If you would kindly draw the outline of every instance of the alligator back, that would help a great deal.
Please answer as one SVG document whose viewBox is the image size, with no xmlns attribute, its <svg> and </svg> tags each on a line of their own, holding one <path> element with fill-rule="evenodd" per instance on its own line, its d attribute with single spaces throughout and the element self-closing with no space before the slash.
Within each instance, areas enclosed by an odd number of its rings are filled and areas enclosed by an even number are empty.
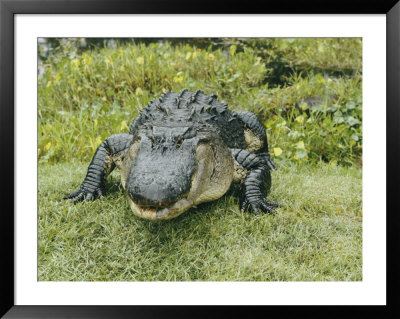
<svg viewBox="0 0 400 319">
<path fill-rule="evenodd" d="M 206 95 L 202 91 L 198 90 L 194 92 L 187 89 L 184 89 L 178 93 L 169 91 L 160 96 L 160 98 L 151 101 L 140 113 L 130 127 L 130 134 L 134 134 L 139 129 L 143 127 L 147 128 L 160 127 L 189 127 L 196 132 L 205 131 L 212 131 L 218 134 L 229 148 L 244 148 L 246 144 L 245 142 L 244 131 L 242 124 L 235 114 L 227 108 L 227 104 L 220 102 L 216 95 Z"/>
</svg>

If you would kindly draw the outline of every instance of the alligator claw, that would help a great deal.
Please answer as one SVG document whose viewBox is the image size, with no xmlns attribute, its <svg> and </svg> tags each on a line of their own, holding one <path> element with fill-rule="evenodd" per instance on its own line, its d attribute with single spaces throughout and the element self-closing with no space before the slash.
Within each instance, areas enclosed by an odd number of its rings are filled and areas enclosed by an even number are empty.
<svg viewBox="0 0 400 319">
<path fill-rule="evenodd" d="M 269 206 L 276 207 L 282 207 L 282 205 L 280 203 L 272 201 L 269 201 L 269 200 L 265 198 L 263 202 L 267 205 Z"/>
<path fill-rule="evenodd" d="M 98 188 L 96 191 L 97 197 L 99 198 L 103 197 L 103 193 L 101 189 L 102 188 Z"/>
<path fill-rule="evenodd" d="M 281 206 L 279 203 L 267 200 L 268 199 L 264 198 L 258 200 L 253 200 L 249 203 L 248 199 L 244 199 L 242 203 L 240 205 L 241 210 L 246 211 L 252 211 L 255 215 L 259 215 L 261 213 L 259 212 L 275 214 L 278 213 L 272 208 Z"/>
<path fill-rule="evenodd" d="M 78 189 L 73 192 L 69 194 L 64 196 L 63 199 L 69 199 L 75 197 L 80 193 L 81 189 Z"/>
<path fill-rule="evenodd" d="M 80 201 L 83 200 L 83 199 L 85 196 L 83 192 L 80 192 L 77 196 L 72 199 L 73 204 L 75 204 Z"/>
<path fill-rule="evenodd" d="M 249 206 L 249 204 L 247 200 L 248 199 L 244 199 L 240 204 L 240 208 L 243 212 L 244 211 L 248 210 Z"/>
<path fill-rule="evenodd" d="M 72 203 L 75 204 L 78 202 L 85 200 L 86 201 L 90 201 L 102 197 L 102 190 L 100 189 L 96 189 L 96 190 L 92 192 L 81 187 L 73 192 L 63 197 L 63 199 L 72 199 Z"/>
<path fill-rule="evenodd" d="M 262 200 L 264 201 L 261 201 L 260 205 L 263 211 L 269 213 L 276 214 L 276 211 L 271 207 L 275 207 L 272 205 L 268 204 L 268 201 L 266 200 Z"/>
<path fill-rule="evenodd" d="M 92 193 L 88 193 L 85 198 L 85 201 L 88 201 L 93 200 L 93 194 Z"/>
</svg>

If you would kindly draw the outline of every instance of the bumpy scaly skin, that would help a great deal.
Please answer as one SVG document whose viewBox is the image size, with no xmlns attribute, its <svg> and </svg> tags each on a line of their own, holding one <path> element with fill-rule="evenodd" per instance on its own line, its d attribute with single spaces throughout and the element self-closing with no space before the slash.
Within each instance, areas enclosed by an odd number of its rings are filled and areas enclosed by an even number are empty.
<svg viewBox="0 0 400 319">
<path fill-rule="evenodd" d="M 89 201 L 102 196 L 104 192 L 104 184 L 106 179 L 110 172 L 114 169 L 115 165 L 113 158 L 118 154 L 126 150 L 132 140 L 132 135 L 128 134 L 117 134 L 109 137 L 98 147 L 92 160 L 89 165 L 87 174 L 80 188 L 63 198 L 66 199 L 72 198 L 73 203 L 83 200 Z"/>
<path fill-rule="evenodd" d="M 248 175 L 244 178 L 240 208 L 244 210 L 252 209 L 254 213 L 259 214 L 260 211 L 271 213 L 275 213 L 273 208 L 279 205 L 278 203 L 267 200 L 263 195 L 270 190 L 271 184 L 271 179 L 270 170 L 272 161 L 267 153 L 254 153 L 241 149 L 232 149 L 232 155 L 236 161 L 248 171 Z"/>
<path fill-rule="evenodd" d="M 173 218 L 190 208 L 202 202 L 218 199 L 226 192 L 232 181 L 240 181 L 242 188 L 241 209 L 250 210 L 257 214 L 261 212 L 274 213 L 274 208 L 279 205 L 265 198 L 266 193 L 270 191 L 271 181 L 270 170 L 276 168 L 268 153 L 268 146 L 265 128 L 254 113 L 246 111 L 232 112 L 213 95 L 209 96 L 198 90 L 194 92 L 185 89 L 178 93 L 168 92 L 150 103 L 132 123 L 129 134 L 120 134 L 112 135 L 99 146 L 89 166 L 87 174 L 80 188 L 64 198 L 71 198 L 74 203 L 81 200 L 91 200 L 102 196 L 105 179 L 115 166 L 120 167 L 122 184 L 127 191 L 130 205 L 135 214 L 144 218 L 157 220 Z"/>
<path fill-rule="evenodd" d="M 244 136 L 254 135 L 247 139 L 246 137 L 247 149 L 232 149 L 232 155 L 237 163 L 247 170 L 248 174 L 244 179 L 242 186 L 241 209 L 246 210 L 250 209 L 257 214 L 261 211 L 271 213 L 275 213 L 273 207 L 277 207 L 279 204 L 266 199 L 264 194 L 269 192 L 271 185 L 271 177 L 270 170 L 276 168 L 268 153 L 268 143 L 265 128 L 258 118 L 254 113 L 247 111 L 237 111 L 237 117 L 242 121 L 245 131 L 250 131 Z"/>
</svg>

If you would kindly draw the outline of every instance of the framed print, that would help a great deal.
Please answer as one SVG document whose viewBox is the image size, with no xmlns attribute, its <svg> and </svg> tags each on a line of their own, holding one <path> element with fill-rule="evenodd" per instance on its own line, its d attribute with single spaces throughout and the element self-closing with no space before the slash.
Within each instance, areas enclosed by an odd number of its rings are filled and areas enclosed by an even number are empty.
<svg viewBox="0 0 400 319">
<path fill-rule="evenodd" d="M 316 306 L 316 313 L 328 310 L 343 315 L 371 311 L 383 317 L 396 313 L 393 289 L 396 284 L 393 261 L 395 238 L 394 181 L 396 177 L 399 86 L 399 4 L 394 1 L 383 4 L 353 2 L 345 8 L 330 1 L 316 6 L 311 1 L 306 7 L 273 5 L 237 7 L 212 4 L 194 9 L 178 2 L 74 1 L 1 1 L 1 120 L 3 155 L 3 225 L 3 275 L 1 313 L 5 318 L 30 317 L 114 317 L 186 315 L 193 312 L 250 312 L 309 313 L 308 306 Z"/>
</svg>

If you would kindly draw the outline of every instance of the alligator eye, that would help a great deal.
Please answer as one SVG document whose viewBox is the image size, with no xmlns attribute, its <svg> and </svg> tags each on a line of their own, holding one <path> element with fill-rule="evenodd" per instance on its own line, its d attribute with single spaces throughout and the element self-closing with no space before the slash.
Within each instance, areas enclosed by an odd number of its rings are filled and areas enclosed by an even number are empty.
<svg viewBox="0 0 400 319">
<path fill-rule="evenodd" d="M 176 146 L 178 148 L 182 145 L 183 141 L 183 136 L 181 135 L 179 135 L 177 139 Z"/>
<path fill-rule="evenodd" d="M 204 143 L 209 143 L 211 140 L 211 138 L 207 136 L 203 136 L 199 138 L 199 142 Z"/>
</svg>

